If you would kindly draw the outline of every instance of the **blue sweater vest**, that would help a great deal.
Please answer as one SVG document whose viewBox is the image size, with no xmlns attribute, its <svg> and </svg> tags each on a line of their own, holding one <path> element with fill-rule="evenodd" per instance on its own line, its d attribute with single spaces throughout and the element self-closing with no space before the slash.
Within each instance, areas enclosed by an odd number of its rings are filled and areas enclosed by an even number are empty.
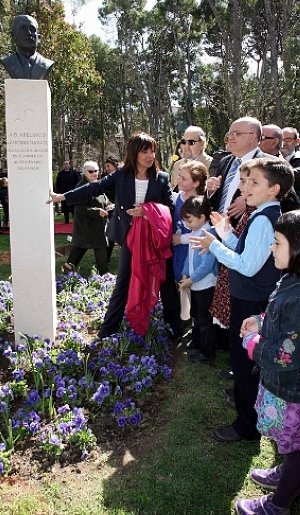
<svg viewBox="0 0 300 515">
<path fill-rule="evenodd" d="M 236 298 L 251 301 L 261 301 L 268 300 L 269 295 L 274 289 L 280 277 L 281 271 L 275 268 L 274 259 L 271 254 L 260 270 L 253 277 L 248 277 L 239 273 L 239 272 L 229 269 L 229 285 L 230 295 Z M 252 216 L 242 233 L 238 241 L 235 251 L 240 254 L 244 251 L 245 243 L 249 228 L 255 218 L 262 215 L 266 216 L 271 222 L 274 227 L 276 221 L 281 213 L 280 206 L 271 206 Z"/>
</svg>

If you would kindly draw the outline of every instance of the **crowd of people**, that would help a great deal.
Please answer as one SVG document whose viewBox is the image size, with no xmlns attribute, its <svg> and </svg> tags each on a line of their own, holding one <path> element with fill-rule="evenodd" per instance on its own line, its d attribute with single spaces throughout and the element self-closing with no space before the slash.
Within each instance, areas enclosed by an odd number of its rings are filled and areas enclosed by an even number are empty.
<svg viewBox="0 0 300 515">
<path fill-rule="evenodd" d="M 282 129 L 273 124 L 262 126 L 259 119 L 244 117 L 233 121 L 225 138 L 225 149 L 216 158 L 206 153 L 206 137 L 202 127 L 192 126 L 187 128 L 177 147 L 177 158 L 172 167 L 171 175 L 160 170 L 156 158 L 157 141 L 145 133 L 136 133 L 129 138 L 124 164 L 99 180 L 86 178 L 83 183 L 68 191 L 51 194 L 49 202 L 66 202 L 66 206 L 86 206 L 103 194 L 115 205 L 106 235 L 121 247 L 116 285 L 103 323 L 99 332 L 99 346 L 105 338 L 119 331 L 125 313 L 134 329 L 142 335 L 147 332 L 150 311 L 160 292 L 165 320 L 173 340 L 186 344 L 188 363 L 208 365 L 215 361 L 217 339 L 228 341 L 229 358 L 234 385 L 232 395 L 236 416 L 232 424 L 213 428 L 214 439 L 222 442 L 255 441 L 263 434 L 276 440 L 279 454 L 284 455 L 283 465 L 267 470 L 253 470 L 251 478 L 261 486 L 277 492 L 252 500 L 239 500 L 236 505 L 237 514 L 288 514 L 290 506 L 300 491 L 300 446 L 300 394 L 298 348 L 299 335 L 297 310 L 300 293 L 300 205 L 298 184 L 300 171 L 299 135 L 296 129 L 289 127 Z M 266 406 L 272 415 L 266 416 Z M 138 280 L 142 272 L 143 281 Z"/>
</svg>

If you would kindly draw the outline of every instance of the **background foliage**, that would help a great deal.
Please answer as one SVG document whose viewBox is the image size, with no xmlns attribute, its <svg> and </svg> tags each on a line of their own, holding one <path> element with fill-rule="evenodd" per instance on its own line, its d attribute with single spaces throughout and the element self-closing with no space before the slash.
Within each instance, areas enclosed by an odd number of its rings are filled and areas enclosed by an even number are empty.
<svg viewBox="0 0 300 515">
<path fill-rule="evenodd" d="M 47 1 L 33 0 L 0 0 L 1 17 L 0 52 L 2 56 L 11 51 L 10 25 L 14 15 L 24 13 L 36 15 L 43 36 L 40 53 L 55 60 L 56 64 L 49 78 L 52 95 L 53 145 L 54 150 L 53 167 L 58 168 L 64 158 L 71 158 L 77 166 L 88 156 L 101 161 L 108 151 L 116 153 L 123 159 L 125 141 L 134 130 L 144 129 L 159 139 L 160 159 L 166 167 L 176 142 L 188 124 L 200 124 L 208 134 L 210 152 L 220 147 L 230 122 L 241 115 L 255 115 L 265 123 L 276 123 L 281 126 L 299 126 L 299 90 L 298 85 L 300 73 L 300 4 L 295 0 L 158 0 L 150 11 L 145 9 L 146 0 L 104 0 L 99 11 L 99 17 L 103 24 L 116 24 L 117 37 L 113 48 L 96 36 L 88 38 L 75 28 L 64 21 L 64 10 L 60 0 Z M 5 72 L 0 69 L 0 157 L 3 164 L 5 158 L 4 95 L 3 86 Z"/>
</svg>

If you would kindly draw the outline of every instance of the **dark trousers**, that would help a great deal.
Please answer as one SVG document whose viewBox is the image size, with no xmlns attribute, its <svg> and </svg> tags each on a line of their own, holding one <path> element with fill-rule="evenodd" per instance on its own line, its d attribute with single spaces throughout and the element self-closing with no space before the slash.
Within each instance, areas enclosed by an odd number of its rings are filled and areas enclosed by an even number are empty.
<svg viewBox="0 0 300 515">
<path fill-rule="evenodd" d="M 258 439 L 260 436 L 256 428 L 257 416 L 254 406 L 258 391 L 259 377 L 259 373 L 255 368 L 255 363 L 248 358 L 247 350 L 242 347 L 242 340 L 239 335 L 241 326 L 244 319 L 252 315 L 260 314 L 265 311 L 267 301 L 248 301 L 232 297 L 230 298 L 231 310 L 229 337 L 229 348 L 231 368 L 234 374 L 234 395 L 236 407 L 238 415 L 234 423 L 232 424 L 237 433 L 244 439 Z"/>
<path fill-rule="evenodd" d="M 213 318 L 209 311 L 212 301 L 215 287 L 213 287 L 206 289 L 197 291 L 191 290 L 191 314 L 194 323 L 192 333 L 192 340 L 193 348 L 195 348 L 207 358 L 210 359 L 210 358 L 214 359 L 215 355 L 215 328 L 213 324 Z"/>
<path fill-rule="evenodd" d="M 276 506 L 285 508 L 289 508 L 296 497 L 300 495 L 300 451 L 297 451 L 284 455 L 284 460 L 281 472 L 280 481 L 272 501 Z"/>
<path fill-rule="evenodd" d="M 118 332 L 123 318 L 127 301 L 131 272 L 131 253 L 126 244 L 122 245 L 120 254 L 118 271 L 115 288 L 111 297 L 104 321 L 98 334 L 100 338 L 106 337 Z M 178 295 L 174 277 L 172 259 L 167 259 L 167 266 L 166 281 L 161 287 L 161 297 L 165 321 L 170 323 L 172 329 L 175 337 L 182 335 L 175 332 L 179 331 L 181 326 L 180 315 L 180 309 Z"/>
<path fill-rule="evenodd" d="M 95 257 L 96 265 L 98 272 L 101 275 L 105 274 L 108 270 L 107 261 L 107 250 L 105 245 L 103 248 L 99 248 L 93 249 Z M 81 248 L 73 246 L 67 261 L 72 264 L 76 267 L 78 265 L 88 249 L 84 248 Z"/>
<path fill-rule="evenodd" d="M 75 206 L 73 205 L 67 205 L 67 203 L 66 201 L 62 201 L 61 204 L 61 209 L 64 216 L 65 223 L 69 223 L 69 216 L 71 212 L 72 216 L 72 218 L 74 214 L 74 210 Z"/>
</svg>

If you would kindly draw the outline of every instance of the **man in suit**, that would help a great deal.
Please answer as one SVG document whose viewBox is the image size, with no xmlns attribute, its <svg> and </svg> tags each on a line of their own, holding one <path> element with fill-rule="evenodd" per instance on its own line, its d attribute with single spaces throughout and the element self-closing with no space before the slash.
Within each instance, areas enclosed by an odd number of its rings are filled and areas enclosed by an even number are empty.
<svg viewBox="0 0 300 515">
<path fill-rule="evenodd" d="M 295 179 L 295 183 L 294 187 L 299 198 L 300 196 L 300 151 L 296 150 L 300 144 L 299 134 L 296 128 L 290 127 L 284 127 L 283 130 L 283 145 L 281 151 L 283 156 L 290 164 L 294 170 Z"/>
<path fill-rule="evenodd" d="M 58 173 L 56 181 L 56 191 L 59 193 L 64 193 L 70 190 L 73 190 L 77 185 L 81 178 L 81 174 L 76 170 L 71 167 L 69 159 L 63 162 L 63 169 Z M 69 217 L 70 213 L 74 216 L 74 205 L 67 205 L 66 201 L 63 201 L 61 204 L 62 213 L 64 214 L 64 220 L 67 225 L 69 222 Z"/>
<path fill-rule="evenodd" d="M 245 202 L 240 195 L 240 192 L 238 188 L 240 179 L 239 174 L 239 167 L 244 162 L 257 157 L 263 157 L 266 155 L 260 150 L 259 145 L 262 134 L 262 127 L 261 123 L 258 119 L 251 117 L 242 117 L 233 122 L 228 133 L 228 144 L 227 149 L 232 154 L 221 159 L 218 172 L 216 177 L 211 177 L 208 181 L 207 187 L 208 193 L 213 210 L 228 213 L 234 226 L 245 210 L 246 208 Z M 232 167 L 236 168 L 231 178 L 228 176 L 232 171 Z M 230 184 L 228 185 L 228 178 L 230 178 Z M 237 158 L 239 162 L 237 167 Z"/>
<path fill-rule="evenodd" d="M 18 51 L 6 57 L 1 58 L 0 61 L 9 74 L 12 79 L 33 79 L 37 80 L 42 79 L 46 79 L 54 63 L 53 61 L 45 58 L 36 51 L 39 41 L 38 25 L 36 20 L 32 17 L 27 15 L 18 15 L 13 19 L 12 28 L 12 36 Z"/>
</svg>

